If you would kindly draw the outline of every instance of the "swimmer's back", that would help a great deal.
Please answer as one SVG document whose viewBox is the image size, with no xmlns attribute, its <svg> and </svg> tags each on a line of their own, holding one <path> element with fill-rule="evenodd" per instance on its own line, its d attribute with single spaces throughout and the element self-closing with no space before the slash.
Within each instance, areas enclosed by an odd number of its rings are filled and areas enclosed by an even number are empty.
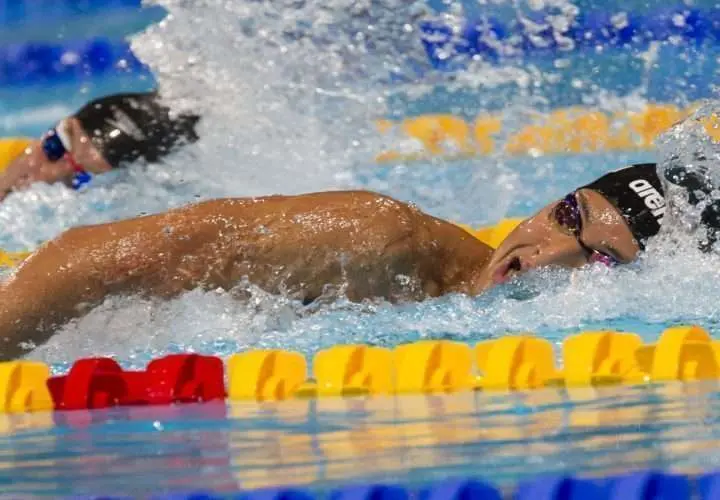
<svg viewBox="0 0 720 500">
<path fill-rule="evenodd" d="M 346 286 L 345 293 L 352 298 L 375 296 L 388 297 L 435 295 L 426 285 L 433 282 L 438 269 L 429 263 L 438 261 L 431 254 L 435 251 L 427 227 L 444 223 L 392 198 L 366 191 L 346 191 L 256 198 L 212 200 L 156 215 L 69 231 L 58 243 L 85 249 L 73 258 L 79 262 L 98 262 L 87 267 L 93 281 L 108 284 L 107 293 L 146 289 L 161 295 L 172 295 L 197 286 L 230 288 L 245 277 L 272 293 L 285 291 L 304 300 L 312 300 L 322 294 L 327 285 Z M 398 280 L 398 275 L 405 276 L 408 280 Z"/>
<path fill-rule="evenodd" d="M 111 294 L 142 294 L 168 297 L 196 287 L 230 289 L 247 276 L 250 282 L 272 293 L 284 293 L 308 303 L 324 295 L 346 295 L 349 299 L 384 298 L 391 300 L 416 299 L 453 292 L 475 293 L 477 277 L 491 255 L 491 249 L 461 229 L 385 196 L 367 192 L 329 192 L 290 197 L 277 196 L 252 199 L 230 199 L 209 201 L 161 214 L 100 225 L 72 229 L 43 246 L 21 264 L 10 278 L 0 285 L 0 337 L 6 340 L 0 359 L 10 359 L 23 353 L 23 342 L 43 343 L 57 326 L 83 314 Z"/>
</svg>

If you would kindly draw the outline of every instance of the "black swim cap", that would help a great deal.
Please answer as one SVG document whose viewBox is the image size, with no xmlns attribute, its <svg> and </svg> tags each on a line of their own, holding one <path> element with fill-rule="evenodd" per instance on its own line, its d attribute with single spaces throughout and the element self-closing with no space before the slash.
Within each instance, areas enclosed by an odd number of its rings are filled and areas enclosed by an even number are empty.
<svg viewBox="0 0 720 500">
<path fill-rule="evenodd" d="M 653 163 L 633 165 L 607 174 L 579 189 L 591 189 L 598 192 L 610 201 L 621 213 L 641 248 L 644 248 L 645 241 L 659 232 L 666 210 L 666 201 L 662 183 L 657 173 L 657 165 Z"/>
<path fill-rule="evenodd" d="M 75 116 L 95 146 L 111 166 L 115 168 L 142 158 L 149 162 L 155 162 L 171 152 L 176 146 L 197 141 L 198 136 L 194 128 L 199 120 L 199 115 L 188 114 L 171 117 L 169 108 L 160 104 L 157 92 L 114 95 L 95 100 L 83 107 Z"/>
</svg>

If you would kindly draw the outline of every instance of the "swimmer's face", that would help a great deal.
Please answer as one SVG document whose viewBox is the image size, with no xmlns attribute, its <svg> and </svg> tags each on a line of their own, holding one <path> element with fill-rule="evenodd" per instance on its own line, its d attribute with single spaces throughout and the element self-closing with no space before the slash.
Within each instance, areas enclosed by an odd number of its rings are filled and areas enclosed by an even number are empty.
<svg viewBox="0 0 720 500">
<path fill-rule="evenodd" d="M 76 118 L 70 118 L 67 120 L 69 127 L 69 133 L 72 144 L 72 153 L 75 160 L 85 171 L 95 174 L 99 174 L 110 171 L 112 167 L 103 157 L 93 144 L 88 134 L 82 127 Z"/>
<path fill-rule="evenodd" d="M 54 162 L 48 159 L 39 140 L 26 149 L 25 153 L 13 162 L 12 169 L 8 169 L 8 174 L 12 173 L 13 179 L 11 187 L 15 189 L 25 188 L 35 182 L 45 182 L 49 183 L 60 182 L 70 182 L 74 173 L 74 168 L 65 156 Z M 66 130 L 72 146 L 72 154 L 75 162 L 88 172 L 97 174 L 109 171 L 111 167 L 94 146 L 76 119 L 70 118 L 65 121 L 67 125 Z"/>
<path fill-rule="evenodd" d="M 588 189 L 580 189 L 575 194 L 575 201 L 559 200 L 545 207 L 532 217 L 522 222 L 498 247 L 480 278 L 479 288 L 484 289 L 536 268 L 551 266 L 577 268 L 597 262 L 608 262 L 626 263 L 635 260 L 640 249 L 624 219 L 613 205 L 599 193 Z M 580 218 L 578 226 L 576 216 Z"/>
<path fill-rule="evenodd" d="M 51 161 L 43 151 L 41 139 L 32 143 L 23 154 L 12 162 L 0 178 L 0 201 L 13 190 L 24 189 L 36 182 L 45 182 L 49 184 L 57 182 L 63 182 L 69 185 L 75 173 L 75 169 L 66 156 L 56 161 Z M 92 143 L 78 121 L 72 117 L 64 120 L 68 137 L 72 145 L 72 155 L 76 163 L 87 172 L 98 174 L 109 171 L 111 167 Z"/>
<path fill-rule="evenodd" d="M 63 159 L 56 162 L 50 162 L 47 158 L 41 146 L 39 141 L 34 141 L 24 152 L 21 156 L 14 160 L 8 168 L 3 176 L 4 186 L 8 191 L 12 189 L 25 189 L 35 182 L 46 182 L 51 183 L 60 181 L 67 177 L 72 175 L 73 170 L 72 166 Z"/>
</svg>

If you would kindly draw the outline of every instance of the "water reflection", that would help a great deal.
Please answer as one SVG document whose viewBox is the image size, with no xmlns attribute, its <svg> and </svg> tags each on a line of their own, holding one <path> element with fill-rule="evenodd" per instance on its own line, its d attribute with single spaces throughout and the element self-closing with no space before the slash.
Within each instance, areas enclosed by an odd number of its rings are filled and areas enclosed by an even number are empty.
<svg viewBox="0 0 720 500">
<path fill-rule="evenodd" d="M 17 496 L 108 493 L 141 494 L 205 488 L 226 492 L 277 485 L 302 485 L 314 489 L 328 488 L 338 484 L 369 479 L 421 484 L 448 476 L 473 475 L 503 487 L 539 474 L 565 472 L 587 475 L 617 474 L 642 468 L 657 467 L 692 474 L 718 466 L 720 439 L 718 385 L 705 383 L 636 387 L 613 387 L 520 393 L 472 393 L 406 396 L 396 398 L 299 400 L 274 404 L 241 403 L 125 408 L 103 411 L 1 416 L 0 425 L 0 488 L 4 493 Z"/>
</svg>

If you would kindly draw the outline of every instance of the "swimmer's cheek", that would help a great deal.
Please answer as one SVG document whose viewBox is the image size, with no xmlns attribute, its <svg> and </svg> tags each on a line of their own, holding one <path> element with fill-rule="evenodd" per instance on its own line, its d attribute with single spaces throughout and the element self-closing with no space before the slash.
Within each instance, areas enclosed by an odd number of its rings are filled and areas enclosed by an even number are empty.
<svg viewBox="0 0 720 500">
<path fill-rule="evenodd" d="M 36 182 L 39 181 L 51 184 L 62 181 L 70 177 L 72 173 L 72 170 L 68 169 L 67 166 L 63 167 L 60 162 L 59 163 L 43 166 L 37 173 L 32 180 Z"/>
</svg>

